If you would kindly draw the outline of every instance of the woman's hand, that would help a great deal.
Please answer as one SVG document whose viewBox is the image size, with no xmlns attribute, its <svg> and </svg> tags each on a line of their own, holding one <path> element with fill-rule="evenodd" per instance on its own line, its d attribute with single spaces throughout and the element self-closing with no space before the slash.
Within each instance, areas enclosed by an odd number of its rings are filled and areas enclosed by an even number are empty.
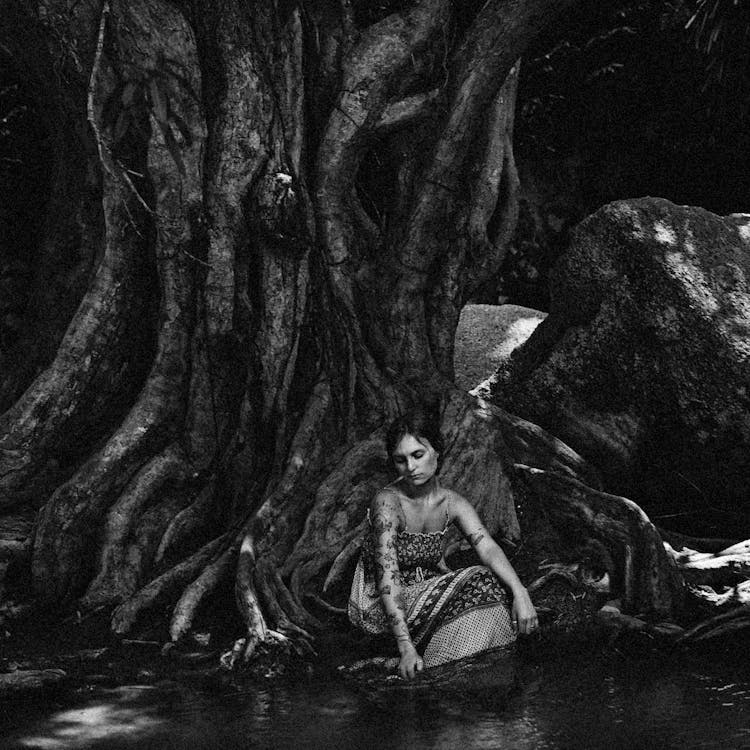
<svg viewBox="0 0 750 750">
<path fill-rule="evenodd" d="M 398 671 L 401 677 L 406 680 L 413 680 L 416 674 L 424 669 L 424 662 L 422 658 L 416 650 L 412 643 L 401 647 L 401 654 L 398 667 Z"/>
<path fill-rule="evenodd" d="M 513 602 L 511 616 L 517 633 L 525 634 L 529 634 L 537 629 L 538 625 L 538 618 L 537 613 L 526 588 L 521 587 L 513 592 Z"/>
</svg>

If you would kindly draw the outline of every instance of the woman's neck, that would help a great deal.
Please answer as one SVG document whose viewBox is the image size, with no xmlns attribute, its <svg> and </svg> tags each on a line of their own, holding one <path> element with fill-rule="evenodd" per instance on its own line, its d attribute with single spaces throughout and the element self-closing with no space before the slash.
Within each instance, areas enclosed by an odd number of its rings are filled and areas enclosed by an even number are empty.
<svg viewBox="0 0 750 750">
<path fill-rule="evenodd" d="M 405 484 L 402 488 L 405 495 L 410 499 L 422 503 L 426 502 L 437 493 L 440 487 L 437 477 L 433 476 L 430 480 L 421 485 L 414 487 Z"/>
</svg>

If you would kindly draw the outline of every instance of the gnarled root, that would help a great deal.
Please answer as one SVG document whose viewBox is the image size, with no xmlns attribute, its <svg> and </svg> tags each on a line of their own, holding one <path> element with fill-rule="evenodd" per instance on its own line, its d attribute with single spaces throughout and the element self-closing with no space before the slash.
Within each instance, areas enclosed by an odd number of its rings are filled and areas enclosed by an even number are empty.
<svg viewBox="0 0 750 750">
<path fill-rule="evenodd" d="M 160 564 L 176 548 L 199 531 L 205 527 L 207 518 L 215 507 L 214 493 L 215 489 L 215 480 L 207 483 L 192 503 L 178 512 L 170 522 L 160 542 L 155 555 L 155 563 Z"/>
<path fill-rule="evenodd" d="M 263 559 L 256 565 L 255 576 L 256 589 L 259 593 L 263 602 L 264 608 L 273 629 L 288 636 L 310 641 L 312 640 L 312 635 L 294 620 L 295 616 L 300 617 L 301 608 L 293 600 L 289 592 L 284 585 L 273 563 L 267 559 Z M 311 615 L 304 613 L 305 619 L 312 621 Z"/>
<path fill-rule="evenodd" d="M 740 581 L 750 579 L 750 540 L 745 540 L 712 552 L 695 549 L 686 546 L 676 549 L 669 544 L 665 544 L 666 551 L 680 570 L 688 584 L 710 586 L 733 585 Z"/>
<path fill-rule="evenodd" d="M 236 550 L 231 547 L 225 551 L 199 575 L 197 579 L 187 586 L 174 609 L 169 628 L 170 637 L 173 642 L 178 641 L 190 631 L 196 613 L 199 607 L 229 573 L 236 558 Z"/>
<path fill-rule="evenodd" d="M 148 563 L 144 558 L 148 545 L 136 545 L 129 555 L 129 550 L 136 525 L 143 515 L 146 508 L 169 482 L 184 482 L 186 466 L 178 446 L 173 444 L 147 463 L 133 478 L 107 514 L 98 573 L 81 602 L 88 608 L 95 608 L 112 601 L 119 602 L 133 594 L 137 589 Z M 151 532 L 160 530 L 151 513 Z"/>
<path fill-rule="evenodd" d="M 732 634 L 750 627 L 750 606 L 741 606 L 710 618 L 699 623 L 682 634 L 678 640 L 680 644 L 711 639 Z"/>
<path fill-rule="evenodd" d="M 322 626 L 319 620 L 312 615 L 302 604 L 299 590 L 288 588 L 284 582 L 278 569 L 272 565 L 266 574 L 271 582 L 274 594 L 283 610 L 294 622 L 298 623 L 306 629 L 314 631 L 319 630 Z"/>
<path fill-rule="evenodd" d="M 652 623 L 646 621 L 641 618 L 622 613 L 619 601 L 610 601 L 601 608 L 597 614 L 597 620 L 611 632 L 613 639 L 624 633 L 637 633 L 652 639 L 658 639 L 662 641 L 678 641 L 685 633 L 685 629 L 674 623 L 667 621 Z"/>
<path fill-rule="evenodd" d="M 293 605 L 292 599 L 273 563 L 268 559 L 256 560 L 254 536 L 248 532 L 241 543 L 235 583 L 235 599 L 246 626 L 246 635 L 236 640 L 232 649 L 221 656 L 221 665 L 230 670 L 247 664 L 261 645 L 271 649 L 279 648 L 283 651 L 293 650 L 302 655 L 314 653 L 310 644 L 313 636 L 294 619 L 301 614 L 297 605 Z"/>
<path fill-rule="evenodd" d="M 665 542 L 666 552 L 686 578 L 688 594 L 695 600 L 725 610 L 686 629 L 670 623 L 649 624 L 641 619 L 622 614 L 616 606 L 604 606 L 599 614 L 600 620 L 617 631 L 641 632 L 651 636 L 664 636 L 682 645 L 723 637 L 750 627 L 750 580 L 737 580 L 746 578 L 750 564 L 750 540 L 722 546 L 727 540 L 709 540 L 689 539 L 693 544 L 707 541 L 709 546 L 713 546 L 713 551 L 702 551 L 686 546 L 687 538 L 675 539 L 680 535 L 673 535 L 672 540 L 679 549 Z M 721 593 L 715 589 L 730 580 L 735 581 L 733 586 L 722 586 Z"/>
<path fill-rule="evenodd" d="M 628 499 L 593 490 L 577 480 L 554 473 L 517 464 L 516 468 L 525 485 L 539 500 L 554 525 L 567 532 L 596 538 L 608 549 L 618 568 L 609 572 L 614 584 L 621 589 L 624 609 L 629 612 L 642 613 L 653 619 L 668 620 L 682 604 L 683 584 L 680 574 L 667 555 L 658 533 L 640 507 Z"/>
<path fill-rule="evenodd" d="M 567 475 L 597 490 L 602 490 L 603 484 L 599 471 L 563 442 L 537 425 L 510 413 L 479 398 L 478 402 L 492 414 L 506 444 L 516 463 Z"/>
<path fill-rule="evenodd" d="M 137 593 L 114 610 L 111 622 L 113 632 L 119 635 L 124 635 L 132 629 L 141 615 L 154 607 L 176 600 L 191 581 L 195 580 L 206 567 L 226 545 L 228 541 L 225 535 L 214 540 L 183 561 L 152 581 Z"/>
<path fill-rule="evenodd" d="M 323 592 L 326 593 L 334 588 L 341 583 L 346 572 L 352 564 L 354 560 L 360 553 L 367 529 L 367 523 L 364 519 L 357 528 L 353 537 L 343 548 L 336 557 L 328 572 L 327 576 L 323 585 Z"/>
</svg>

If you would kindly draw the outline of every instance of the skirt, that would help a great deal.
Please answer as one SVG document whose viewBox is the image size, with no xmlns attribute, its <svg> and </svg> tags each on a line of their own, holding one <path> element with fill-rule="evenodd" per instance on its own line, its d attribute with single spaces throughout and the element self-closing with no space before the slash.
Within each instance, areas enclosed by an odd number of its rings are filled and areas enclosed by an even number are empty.
<svg viewBox="0 0 750 750">
<path fill-rule="evenodd" d="M 483 566 L 472 566 L 467 568 L 436 575 L 401 586 L 406 607 L 407 623 L 412 640 L 427 668 L 479 653 L 486 650 L 511 645 L 517 638 L 512 624 L 507 591 L 490 569 Z M 373 580 L 366 576 L 361 558 L 355 571 L 348 607 L 349 618 L 354 625 L 373 635 L 390 632 L 381 600 Z"/>
</svg>

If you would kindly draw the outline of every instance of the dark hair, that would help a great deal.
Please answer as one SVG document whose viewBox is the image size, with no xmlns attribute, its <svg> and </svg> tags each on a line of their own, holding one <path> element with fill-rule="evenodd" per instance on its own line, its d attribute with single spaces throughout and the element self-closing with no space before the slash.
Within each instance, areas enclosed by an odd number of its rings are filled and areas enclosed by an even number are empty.
<svg viewBox="0 0 750 750">
<path fill-rule="evenodd" d="M 392 461 L 393 454 L 400 440 L 406 435 L 413 435 L 417 440 L 426 439 L 437 452 L 443 454 L 443 442 L 438 421 L 424 410 L 416 410 L 397 417 L 389 426 L 386 433 L 385 442 L 389 460 Z"/>
</svg>

